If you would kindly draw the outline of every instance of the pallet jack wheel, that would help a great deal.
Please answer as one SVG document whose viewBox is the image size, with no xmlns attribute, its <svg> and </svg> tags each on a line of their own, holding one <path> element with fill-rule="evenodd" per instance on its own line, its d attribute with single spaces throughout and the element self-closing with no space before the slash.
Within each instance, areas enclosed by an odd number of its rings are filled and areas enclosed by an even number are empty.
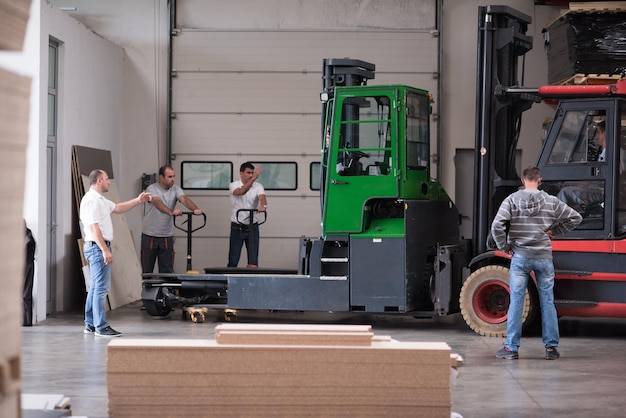
<svg viewBox="0 0 626 418">
<path fill-rule="evenodd" d="M 195 323 L 203 323 L 205 319 L 205 316 L 203 312 L 199 311 L 195 311 L 191 313 L 191 321 Z"/>
<path fill-rule="evenodd" d="M 237 320 L 237 310 L 233 309 L 224 309 L 224 320 L 228 322 L 235 321 Z"/>
<path fill-rule="evenodd" d="M 188 317 L 192 322 L 197 323 L 203 323 L 205 320 L 205 315 L 208 311 L 208 308 L 191 307 L 187 307 L 183 309 L 184 315 Z"/>
</svg>

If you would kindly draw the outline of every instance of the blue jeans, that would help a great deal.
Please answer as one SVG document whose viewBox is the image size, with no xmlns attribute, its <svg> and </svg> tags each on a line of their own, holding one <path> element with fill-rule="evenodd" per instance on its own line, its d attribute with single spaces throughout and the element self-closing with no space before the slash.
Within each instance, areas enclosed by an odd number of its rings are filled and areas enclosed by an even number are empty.
<svg viewBox="0 0 626 418">
<path fill-rule="evenodd" d="M 511 292 L 507 323 L 507 338 L 504 346 L 515 352 L 519 350 L 522 331 L 522 315 L 525 293 L 531 272 L 534 271 L 536 279 L 538 294 L 540 302 L 542 323 L 542 336 L 545 347 L 558 347 L 559 339 L 558 319 L 555 306 L 553 289 L 554 285 L 554 267 L 552 259 L 533 259 L 514 254 L 511 261 L 510 270 L 510 288 Z"/>
<path fill-rule="evenodd" d="M 228 267 L 237 267 L 239 262 L 242 247 L 245 242 L 248 258 L 248 265 L 253 265 L 258 266 L 259 234 L 258 224 L 252 224 L 252 231 L 249 235 L 248 226 L 235 223 L 231 223 L 230 240 L 228 262 Z"/>
<path fill-rule="evenodd" d="M 84 255 L 89 263 L 90 269 L 91 282 L 86 299 L 85 308 L 85 324 L 95 326 L 97 331 L 101 331 L 109 325 L 106 320 L 106 299 L 111 283 L 111 266 L 105 263 L 102 251 L 95 243 L 89 242 L 85 242 L 84 247 Z"/>
</svg>

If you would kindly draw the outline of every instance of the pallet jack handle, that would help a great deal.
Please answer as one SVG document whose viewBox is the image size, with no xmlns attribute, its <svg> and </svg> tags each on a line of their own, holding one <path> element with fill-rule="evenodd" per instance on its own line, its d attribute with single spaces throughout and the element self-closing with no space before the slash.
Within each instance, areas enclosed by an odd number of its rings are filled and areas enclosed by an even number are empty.
<svg viewBox="0 0 626 418">
<path fill-rule="evenodd" d="M 192 234 L 202 228 L 206 225 L 207 218 L 205 213 L 200 214 L 203 218 L 203 222 L 201 226 L 193 228 L 192 217 L 195 214 L 191 211 L 182 212 L 182 215 L 187 215 L 186 219 L 182 223 L 182 225 L 186 224 L 186 229 L 176 224 L 176 216 L 174 219 L 174 227 L 182 231 L 186 232 L 187 238 L 187 266 L 186 270 L 188 273 L 192 272 Z"/>
</svg>

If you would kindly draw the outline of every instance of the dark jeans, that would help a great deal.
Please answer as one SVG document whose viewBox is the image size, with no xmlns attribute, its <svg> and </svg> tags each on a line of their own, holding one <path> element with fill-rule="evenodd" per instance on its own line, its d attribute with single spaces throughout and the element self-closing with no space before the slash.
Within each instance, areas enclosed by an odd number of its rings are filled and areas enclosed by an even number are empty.
<svg viewBox="0 0 626 418">
<path fill-rule="evenodd" d="M 237 267 L 239 262 L 242 247 L 245 242 L 248 258 L 248 265 L 253 265 L 258 266 L 259 234 L 258 224 L 253 224 L 251 233 L 249 233 L 249 226 L 231 222 L 230 241 L 228 263 L 228 267 Z"/>
<path fill-rule="evenodd" d="M 142 273 L 153 273 L 155 263 L 158 258 L 158 263 L 159 273 L 174 273 L 173 264 L 174 260 L 173 237 L 154 237 L 142 234 L 141 243 L 141 253 Z"/>
</svg>

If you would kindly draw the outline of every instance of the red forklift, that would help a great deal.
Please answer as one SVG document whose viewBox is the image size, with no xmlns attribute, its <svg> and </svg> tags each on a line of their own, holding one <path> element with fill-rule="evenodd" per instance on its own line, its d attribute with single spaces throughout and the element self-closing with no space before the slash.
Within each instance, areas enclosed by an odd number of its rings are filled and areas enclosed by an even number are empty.
<svg viewBox="0 0 626 418">
<path fill-rule="evenodd" d="M 600 317 L 626 317 L 626 129 L 626 79 L 608 85 L 560 85 L 531 88 L 518 87 L 524 83 L 516 77 L 517 56 L 523 56 L 531 47 L 532 39 L 524 34 L 531 18 L 507 7 L 489 6 L 479 8 L 479 69 L 478 74 L 475 169 L 475 192 L 473 258 L 468 267 L 472 272 L 464 281 L 460 296 L 462 315 L 470 327 L 481 335 L 505 336 L 509 298 L 508 271 L 510 256 L 488 247 L 490 224 L 502 200 L 520 186 L 520 180 L 515 168 L 515 154 L 523 112 L 535 102 L 549 101 L 558 105 L 536 164 L 541 170 L 543 180 L 540 188 L 560 198 L 581 213 L 583 221 L 575 230 L 554 239 L 553 246 L 555 273 L 555 301 L 559 316 Z M 526 328 L 533 326 L 541 315 L 536 288 L 531 284 L 526 298 L 523 316 Z"/>
</svg>

